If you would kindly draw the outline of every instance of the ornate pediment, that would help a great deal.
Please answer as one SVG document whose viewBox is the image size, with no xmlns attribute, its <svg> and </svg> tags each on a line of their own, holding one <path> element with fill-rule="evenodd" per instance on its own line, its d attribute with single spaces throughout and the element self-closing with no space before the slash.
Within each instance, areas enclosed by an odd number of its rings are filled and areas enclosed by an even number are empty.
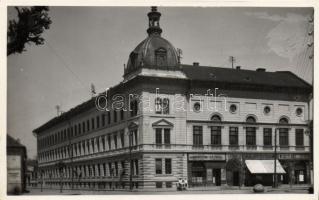
<svg viewBox="0 0 319 200">
<path fill-rule="evenodd" d="M 155 126 L 159 127 L 157 126 L 164 127 L 173 127 L 174 126 L 173 123 L 170 122 L 164 119 L 162 119 L 153 123 L 152 124 L 153 128 Z"/>
</svg>

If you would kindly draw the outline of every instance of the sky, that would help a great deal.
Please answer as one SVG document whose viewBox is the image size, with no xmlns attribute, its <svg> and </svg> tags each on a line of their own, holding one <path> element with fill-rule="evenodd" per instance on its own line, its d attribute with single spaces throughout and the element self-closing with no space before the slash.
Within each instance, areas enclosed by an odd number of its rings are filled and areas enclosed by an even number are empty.
<svg viewBox="0 0 319 200">
<path fill-rule="evenodd" d="M 149 7 L 50 7 L 49 15 L 52 21 L 50 28 L 42 35 L 45 39 L 45 44 L 41 46 L 27 46 L 27 50 L 21 54 L 16 54 L 8 56 L 7 77 L 8 88 L 7 93 L 7 133 L 20 140 L 27 148 L 29 158 L 34 158 L 36 154 L 36 139 L 32 131 L 57 115 L 56 105 L 60 105 L 62 111 L 67 111 L 71 108 L 91 98 L 91 84 L 94 84 L 97 92 L 101 92 L 121 81 L 124 69 L 129 54 L 147 35 L 146 31 L 148 24 L 147 13 L 151 11 Z M 158 9 L 162 14 L 160 24 L 163 31 L 162 36 L 171 42 L 175 48 L 179 48 L 183 50 L 182 64 L 191 64 L 198 61 L 200 65 L 232 68 L 228 56 L 235 56 L 235 66 L 239 65 L 243 69 L 251 69 L 264 68 L 268 71 L 291 71 L 308 82 L 312 83 L 313 63 L 308 57 L 313 54 L 312 48 L 306 45 L 313 41 L 312 36 L 307 34 L 313 29 L 313 25 L 308 22 L 313 12 L 312 8 L 232 8 L 212 7 L 208 8 L 192 7 L 159 7 Z M 8 8 L 8 20 L 16 18 L 16 11 L 12 8 Z"/>
</svg>

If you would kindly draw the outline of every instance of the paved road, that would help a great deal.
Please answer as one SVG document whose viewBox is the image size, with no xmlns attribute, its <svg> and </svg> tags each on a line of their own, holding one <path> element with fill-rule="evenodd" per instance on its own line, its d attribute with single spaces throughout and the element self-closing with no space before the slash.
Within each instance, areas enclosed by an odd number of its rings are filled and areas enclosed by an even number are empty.
<svg viewBox="0 0 319 200">
<path fill-rule="evenodd" d="M 254 194 L 252 190 L 248 189 L 244 189 L 240 190 L 238 189 L 216 190 L 198 190 L 176 191 L 160 191 L 156 192 L 152 191 L 138 191 L 140 192 L 132 191 L 134 192 L 126 191 L 94 191 L 72 190 L 64 190 L 61 194 L 59 190 L 49 189 L 43 189 L 42 193 L 40 189 L 31 189 L 30 188 L 29 193 L 25 193 L 24 195 L 176 195 L 199 194 Z M 293 190 L 282 188 L 284 189 L 278 189 L 274 190 L 272 189 L 268 189 L 268 191 L 264 193 L 267 194 L 277 194 L 298 193 L 303 193 L 305 194 L 309 192 L 305 189 L 291 189 Z"/>
</svg>

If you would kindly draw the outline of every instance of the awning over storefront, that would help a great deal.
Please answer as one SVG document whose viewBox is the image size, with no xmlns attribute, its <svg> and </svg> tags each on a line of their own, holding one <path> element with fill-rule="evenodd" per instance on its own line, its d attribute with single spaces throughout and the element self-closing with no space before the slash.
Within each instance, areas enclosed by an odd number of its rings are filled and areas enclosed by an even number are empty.
<svg viewBox="0 0 319 200">
<path fill-rule="evenodd" d="M 247 167 L 252 174 L 273 174 L 274 172 L 274 160 L 246 160 L 245 162 Z M 280 174 L 284 174 L 286 173 L 285 171 L 278 160 L 276 162 L 276 173 Z"/>
</svg>

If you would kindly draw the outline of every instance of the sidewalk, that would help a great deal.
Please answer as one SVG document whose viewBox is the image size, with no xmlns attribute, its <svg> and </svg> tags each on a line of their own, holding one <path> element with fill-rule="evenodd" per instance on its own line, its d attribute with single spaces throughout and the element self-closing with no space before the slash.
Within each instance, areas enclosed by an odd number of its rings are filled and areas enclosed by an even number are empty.
<svg viewBox="0 0 319 200">
<path fill-rule="evenodd" d="M 220 187 L 212 186 L 205 187 L 191 187 L 186 190 L 182 191 L 178 191 L 174 188 L 170 189 L 153 189 L 135 190 L 131 191 L 127 190 L 100 190 L 78 189 L 63 189 L 62 194 L 58 188 L 43 188 L 42 193 L 40 188 L 28 188 L 30 191 L 30 193 L 25 193 L 25 195 L 85 195 L 144 195 L 142 194 L 151 195 L 174 194 L 235 194 L 253 194 L 253 187 L 241 187 L 240 190 L 238 186 L 234 187 L 235 186 L 218 186 Z M 281 185 L 277 188 L 273 188 L 270 186 L 265 187 L 265 193 L 306 193 L 310 185 L 292 185 L 292 187 L 289 185 Z"/>
<path fill-rule="evenodd" d="M 251 187 L 245 186 L 240 188 L 237 186 L 218 186 L 220 187 L 212 186 L 204 186 L 202 187 L 192 187 L 188 188 L 188 190 L 193 191 L 209 191 L 214 190 L 212 191 L 229 190 L 248 190 L 252 191 L 254 187 L 250 186 Z M 284 191 L 291 190 L 309 190 L 307 189 L 311 186 L 307 184 L 298 185 L 294 185 L 290 186 L 289 184 L 282 184 L 284 185 L 280 185 L 276 188 L 272 188 L 272 186 L 265 186 L 265 191 L 281 191 L 286 190 Z"/>
</svg>

